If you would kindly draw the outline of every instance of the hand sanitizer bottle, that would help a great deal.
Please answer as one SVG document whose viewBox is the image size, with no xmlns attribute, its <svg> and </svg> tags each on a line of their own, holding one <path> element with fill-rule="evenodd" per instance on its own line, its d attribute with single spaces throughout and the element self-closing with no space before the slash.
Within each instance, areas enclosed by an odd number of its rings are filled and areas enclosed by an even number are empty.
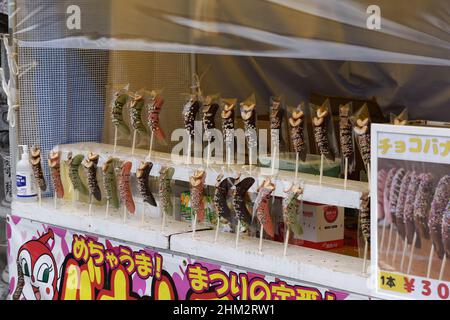
<svg viewBox="0 0 450 320">
<path fill-rule="evenodd" d="M 22 152 L 21 157 L 16 167 L 16 176 L 17 198 L 19 201 L 26 202 L 37 201 L 37 194 L 32 168 L 29 159 L 29 155 L 28 146 L 24 145 L 20 145 L 19 148 L 22 148 Z"/>
</svg>

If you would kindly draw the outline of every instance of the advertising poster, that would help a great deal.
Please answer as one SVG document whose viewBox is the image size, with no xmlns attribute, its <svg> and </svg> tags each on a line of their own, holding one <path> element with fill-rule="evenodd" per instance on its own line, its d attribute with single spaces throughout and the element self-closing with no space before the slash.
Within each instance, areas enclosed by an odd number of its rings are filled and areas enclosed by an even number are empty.
<svg viewBox="0 0 450 320">
<path fill-rule="evenodd" d="M 373 184 L 372 189 L 373 202 L 372 231 L 375 235 L 372 247 L 377 249 L 372 260 L 376 262 L 378 292 L 399 298 L 416 299 L 429 299 L 446 300 L 450 299 L 450 210 L 450 140 L 449 129 L 403 126 L 375 125 L 374 134 L 376 148 L 373 152 L 373 162 L 375 171 L 372 175 Z"/>
<path fill-rule="evenodd" d="M 31 300 L 107 300 L 143 299 L 164 300 L 207 300 L 212 299 L 235 300 L 330 300 L 363 299 L 363 296 L 297 283 L 198 260 L 152 249 L 64 229 L 8 215 L 7 235 L 8 239 L 8 255 L 10 279 L 10 299 Z"/>
</svg>

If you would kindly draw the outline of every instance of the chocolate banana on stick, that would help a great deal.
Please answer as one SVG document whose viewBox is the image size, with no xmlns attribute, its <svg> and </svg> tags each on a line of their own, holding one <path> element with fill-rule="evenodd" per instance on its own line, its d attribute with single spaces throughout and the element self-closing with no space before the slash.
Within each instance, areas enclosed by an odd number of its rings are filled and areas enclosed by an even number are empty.
<svg viewBox="0 0 450 320">
<path fill-rule="evenodd" d="M 142 198 L 144 202 L 154 207 L 157 207 L 157 204 L 151 192 L 149 185 L 149 178 L 153 165 L 153 163 L 149 162 L 141 162 L 141 163 L 136 172 L 137 184 L 139 193 Z"/>
<path fill-rule="evenodd" d="M 249 212 L 247 208 L 245 199 L 248 191 L 252 186 L 255 182 L 255 178 L 249 177 L 237 182 L 232 190 L 232 201 L 234 210 L 236 215 L 236 219 L 244 223 L 250 227 L 252 222 L 252 216 Z"/>
<path fill-rule="evenodd" d="M 82 162 L 87 178 L 89 194 L 94 197 L 97 201 L 101 201 L 101 192 L 98 184 L 97 175 L 97 167 L 99 159 L 99 155 L 97 154 L 89 153 L 88 157 Z"/>
<path fill-rule="evenodd" d="M 258 220 L 263 227 L 266 234 L 271 238 L 273 238 L 275 233 L 273 224 L 272 219 L 270 215 L 270 198 L 272 194 L 275 189 L 275 185 L 269 180 L 271 179 L 266 179 L 263 183 L 258 190 L 257 198 L 254 203 L 253 212 L 253 217 L 256 216 Z"/>
<path fill-rule="evenodd" d="M 171 167 L 166 167 L 162 166 L 160 170 L 159 184 L 159 188 L 160 206 L 163 213 L 169 216 L 173 216 L 172 192 L 172 188 L 171 185 L 173 176 L 175 172 L 175 169 Z"/>
<path fill-rule="evenodd" d="M 389 204 L 390 208 L 390 213 L 394 225 L 397 225 L 396 217 L 396 211 L 401 188 L 403 179 L 406 175 L 406 171 L 402 168 L 401 168 L 399 169 L 398 169 L 394 177 L 393 178 L 390 190 Z"/>
<path fill-rule="evenodd" d="M 352 110 L 352 103 L 348 103 L 348 104 L 340 106 L 339 111 L 340 120 L 339 125 L 340 143 L 341 151 L 343 158 L 348 160 L 348 171 L 353 173 L 354 165 L 354 150 L 353 127 L 350 119 Z M 342 164 L 346 163 L 343 160 Z"/>
<path fill-rule="evenodd" d="M 232 226 L 236 226 L 236 218 L 232 213 L 228 204 L 227 198 L 230 191 L 235 182 L 235 179 L 230 177 L 223 179 L 223 175 L 219 175 L 217 178 L 217 182 L 216 187 L 214 193 L 213 201 L 215 209 L 218 215 L 222 218 L 228 221 Z"/>
<path fill-rule="evenodd" d="M 112 111 L 111 112 L 111 116 L 113 125 L 118 129 L 118 131 L 126 135 L 130 135 L 130 130 L 128 126 L 126 124 L 124 120 L 123 115 L 124 109 L 129 100 L 129 96 L 126 92 L 122 91 L 115 94 Z"/>
<path fill-rule="evenodd" d="M 123 163 L 120 170 L 119 179 L 119 192 L 122 203 L 124 204 L 128 212 L 135 215 L 135 205 L 131 189 L 130 178 L 132 166 L 131 162 L 128 161 Z"/>
<path fill-rule="evenodd" d="M 361 231 L 364 239 L 367 243 L 370 243 L 370 211 L 370 198 L 367 192 L 362 196 L 361 201 L 359 215 Z"/>
<path fill-rule="evenodd" d="M 200 103 L 197 95 L 191 95 L 190 99 L 189 100 L 185 105 L 183 109 L 183 113 L 185 128 L 191 138 L 193 138 L 195 134 L 195 121 L 200 108 Z"/>
<path fill-rule="evenodd" d="M 377 219 L 381 220 L 385 218 L 384 203 L 384 191 L 386 184 L 388 173 L 385 169 L 382 169 L 378 171 L 377 178 L 377 194 L 378 194 L 377 198 L 378 202 L 378 206 Z"/>
<path fill-rule="evenodd" d="M 224 136 L 224 140 L 227 145 L 232 144 L 234 140 L 235 116 L 235 108 L 237 100 L 235 99 L 224 99 L 223 101 L 223 105 L 221 114 L 222 122 L 222 128 Z"/>
<path fill-rule="evenodd" d="M 203 196 L 204 198 L 204 192 L 206 176 L 206 171 L 202 170 L 197 170 L 190 178 L 190 192 L 191 190 L 190 197 L 191 207 L 194 215 L 196 215 L 199 222 L 203 221 L 205 217 L 205 208 L 204 201 Z"/>
<path fill-rule="evenodd" d="M 202 111 L 203 113 L 203 128 L 205 132 L 205 136 L 208 142 L 210 143 L 214 142 L 214 137 L 213 130 L 216 129 L 215 117 L 220 107 L 218 103 L 214 102 L 212 97 L 208 96 L 205 100 Z"/>
<path fill-rule="evenodd" d="M 250 101 L 241 103 L 241 116 L 244 122 L 244 128 L 246 140 L 249 148 L 253 148 L 257 146 L 256 122 L 257 121 L 256 108 L 256 103 L 250 99 L 248 100 Z"/>
<path fill-rule="evenodd" d="M 439 258 L 443 259 L 445 252 L 443 240 L 442 235 L 442 224 L 444 216 L 445 211 L 447 207 L 450 197 L 450 175 L 447 175 L 441 178 L 436 189 L 433 200 L 432 199 L 430 214 L 428 224 L 431 236 L 435 250 Z"/>
<path fill-rule="evenodd" d="M 416 230 L 422 238 L 426 239 L 430 239 L 430 234 L 428 224 L 430 207 L 433 195 L 433 191 L 434 179 L 433 175 L 429 173 L 424 173 L 420 175 L 420 181 L 415 200 L 414 205 L 414 210 L 415 224 Z"/>
<path fill-rule="evenodd" d="M 298 155 L 300 160 L 304 162 L 306 159 L 307 152 L 306 151 L 306 144 L 304 134 L 305 115 L 304 110 L 304 106 L 305 105 L 301 104 L 294 110 L 288 120 L 290 128 L 292 145 L 295 153 Z"/>
<path fill-rule="evenodd" d="M 408 191 L 412 176 L 410 172 L 409 172 L 407 173 L 406 173 L 402 180 L 401 184 L 397 203 L 395 213 L 396 218 L 395 219 L 397 227 L 399 234 L 402 238 L 403 239 L 405 239 L 406 231 L 404 213 L 404 211 L 406 203 L 406 199 Z"/>
<path fill-rule="evenodd" d="M 149 103 L 149 107 L 148 124 L 151 131 L 159 142 L 164 145 L 165 141 L 165 134 L 161 127 L 160 122 L 160 113 L 162 108 L 164 104 L 164 100 L 160 94 L 158 94 L 153 90 L 151 94 L 151 99 Z"/>
<path fill-rule="evenodd" d="M 279 151 L 280 142 L 283 141 L 282 134 L 282 127 L 283 115 L 284 115 L 281 102 L 281 98 L 274 97 L 271 99 L 270 114 L 270 123 L 271 135 L 272 145 L 277 147 Z"/>
<path fill-rule="evenodd" d="M 450 199 L 443 214 L 442 229 L 442 239 L 445 252 L 447 259 L 450 259 Z"/>
<path fill-rule="evenodd" d="M 131 124 L 134 130 L 141 135 L 145 135 L 147 132 L 142 120 L 142 113 L 145 106 L 145 100 L 143 95 L 139 94 L 137 94 L 132 100 L 130 106 L 131 120 Z"/>
<path fill-rule="evenodd" d="M 414 239 L 414 235 L 416 232 L 414 216 L 414 204 L 415 200 L 418 190 L 420 182 L 419 174 L 415 172 L 411 172 L 411 178 L 410 183 L 408 187 L 407 194 L 404 207 L 404 221 L 405 227 L 406 237 L 408 244 L 412 245 Z M 416 242 L 415 247 L 420 248 L 421 246 L 421 240 L 420 235 L 416 234 Z"/>
<path fill-rule="evenodd" d="M 298 219 L 300 206 L 300 202 L 299 197 L 303 194 L 303 190 L 299 185 L 294 185 L 286 191 L 286 196 L 283 200 L 282 208 L 283 212 L 283 219 L 286 226 L 294 235 L 298 237 L 303 234 L 303 230 L 301 225 Z"/>
<path fill-rule="evenodd" d="M 115 166 L 118 160 L 111 157 L 109 157 L 107 161 L 102 165 L 103 179 L 104 186 L 106 193 L 106 199 L 113 208 L 119 208 L 119 199 L 117 189 L 116 169 Z"/>
<path fill-rule="evenodd" d="M 42 168 L 41 156 L 41 152 L 39 148 L 36 147 L 32 147 L 31 150 L 30 161 L 32 168 L 33 174 L 36 182 L 38 186 L 42 192 L 46 191 L 47 187 Z"/>
<path fill-rule="evenodd" d="M 84 195 L 88 195 L 88 193 L 89 193 L 87 188 L 83 183 L 79 174 L 79 169 L 81 165 L 84 158 L 84 156 L 82 155 L 77 155 L 73 158 L 72 153 L 69 153 L 68 157 L 69 173 L 69 178 L 72 184 L 74 190 L 79 192 Z"/>
<path fill-rule="evenodd" d="M 49 155 L 48 163 L 50 170 L 51 177 L 55 192 L 56 196 L 61 199 L 64 198 L 64 189 L 61 178 L 60 164 L 61 158 L 61 153 L 56 151 L 51 151 Z"/>
<path fill-rule="evenodd" d="M 391 168 L 388 172 L 386 179 L 386 180 L 383 193 L 383 204 L 384 210 L 385 220 L 387 224 L 391 224 L 393 219 L 390 207 L 390 202 L 391 188 L 393 180 L 397 172 L 397 168 Z"/>
<path fill-rule="evenodd" d="M 370 166 L 371 148 L 370 124 L 369 117 L 361 117 L 356 119 L 356 123 L 355 126 L 354 131 L 356 135 L 357 142 L 364 164 L 366 168 Z M 368 108 L 366 104 L 363 108 Z"/>
<path fill-rule="evenodd" d="M 331 148 L 329 139 L 328 134 L 327 124 L 331 116 L 328 109 L 325 105 L 318 108 L 315 112 L 315 116 L 313 117 L 314 137 L 320 153 L 322 155 L 327 159 L 331 161 L 335 161 L 335 154 Z"/>
</svg>

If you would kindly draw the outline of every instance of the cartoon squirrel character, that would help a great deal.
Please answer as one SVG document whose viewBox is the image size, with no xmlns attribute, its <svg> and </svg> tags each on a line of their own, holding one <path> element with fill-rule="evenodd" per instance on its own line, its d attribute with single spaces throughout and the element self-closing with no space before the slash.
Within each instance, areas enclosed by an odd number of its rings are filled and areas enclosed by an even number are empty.
<svg viewBox="0 0 450 320">
<path fill-rule="evenodd" d="M 48 245 L 50 239 L 54 240 L 54 233 L 50 228 L 49 231 L 36 240 L 32 240 L 26 243 L 19 249 L 17 262 L 18 274 L 18 281 L 16 289 L 13 295 L 13 300 L 18 300 L 22 297 L 27 300 L 58 300 L 57 282 L 58 276 L 56 261 Z"/>
</svg>

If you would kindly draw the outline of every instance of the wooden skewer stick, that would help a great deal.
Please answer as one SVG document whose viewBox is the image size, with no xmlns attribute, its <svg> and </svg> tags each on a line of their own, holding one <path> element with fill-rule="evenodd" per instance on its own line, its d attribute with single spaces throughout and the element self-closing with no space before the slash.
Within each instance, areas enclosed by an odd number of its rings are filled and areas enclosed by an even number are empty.
<svg viewBox="0 0 450 320">
<path fill-rule="evenodd" d="M 192 146 L 192 138 L 193 137 L 189 136 L 188 143 L 188 147 L 186 160 L 186 164 L 189 165 L 191 164 L 191 160 Z"/>
<path fill-rule="evenodd" d="M 116 154 L 118 139 L 118 130 L 117 126 L 115 126 L 114 141 L 114 147 L 113 152 L 114 156 Z"/>
<path fill-rule="evenodd" d="M 406 253 L 407 249 L 407 242 L 405 237 L 403 244 L 403 250 L 401 262 L 400 267 L 400 271 L 402 272 L 403 270 L 405 258 Z"/>
<path fill-rule="evenodd" d="M 386 225 L 386 219 L 383 220 L 383 224 L 381 238 L 379 246 L 379 250 L 378 251 L 380 255 L 383 249 L 384 241 L 385 237 Z"/>
<path fill-rule="evenodd" d="M 430 251 L 428 263 L 427 274 L 427 278 L 430 278 L 432 265 L 434 252 L 434 244 L 432 244 Z"/>
<path fill-rule="evenodd" d="M 348 157 L 347 158 L 346 156 L 344 161 L 345 161 L 344 178 L 344 189 L 347 190 L 348 173 L 348 169 L 349 161 Z"/>
<path fill-rule="evenodd" d="M 135 129 L 133 133 L 132 149 L 131 155 L 134 156 L 135 152 L 135 148 L 137 136 L 137 132 Z"/>
<path fill-rule="evenodd" d="M 299 162 L 299 155 L 300 154 L 296 153 L 296 157 L 295 172 L 295 180 L 293 181 L 297 182 L 298 176 L 298 172 L 299 168 L 298 170 Z"/>
<path fill-rule="evenodd" d="M 444 272 L 446 264 L 447 257 L 446 254 L 445 254 L 441 263 L 441 265 L 439 277 L 439 281 L 442 281 L 444 274 Z"/>
<path fill-rule="evenodd" d="M 411 248 L 409 257 L 409 261 L 408 265 L 407 274 L 410 274 L 411 272 L 411 270 L 413 258 L 415 246 L 417 239 L 417 233 L 414 233 L 413 240 L 411 246 Z"/>
<path fill-rule="evenodd" d="M 369 241 L 365 240 L 364 252 L 363 261 L 363 274 L 367 273 L 366 272 L 367 265 L 368 249 L 368 242 Z"/>
<path fill-rule="evenodd" d="M 259 254 L 262 254 L 262 248 L 263 238 L 264 228 L 262 224 L 261 223 L 260 232 L 259 247 Z"/>
<path fill-rule="evenodd" d="M 325 155 L 321 154 L 321 158 L 320 171 L 320 176 L 319 183 L 321 187 L 322 184 L 323 177 L 324 165 L 324 156 Z"/>
<path fill-rule="evenodd" d="M 289 240 L 290 232 L 289 228 L 287 228 L 285 236 L 284 249 L 284 254 L 282 255 L 286 256 L 287 255 L 287 251 Z"/>
<path fill-rule="evenodd" d="M 164 231 L 166 224 L 166 215 L 165 210 L 162 215 L 162 218 L 161 231 Z"/>
<path fill-rule="evenodd" d="M 38 199 L 39 205 L 41 208 L 42 204 L 42 197 L 41 190 L 38 186 Z"/>
<path fill-rule="evenodd" d="M 92 214 L 92 196 L 90 193 L 89 198 L 89 207 L 88 216 L 91 216 Z"/>
<path fill-rule="evenodd" d="M 219 233 L 220 225 L 220 219 L 221 218 L 217 217 L 217 221 L 215 235 L 214 243 L 217 243 Z"/>
<path fill-rule="evenodd" d="M 386 252 L 386 262 L 388 259 L 389 252 L 391 248 L 391 243 L 393 231 L 394 227 L 392 223 L 391 223 L 390 227 L 388 240 L 388 244 Z"/>
<path fill-rule="evenodd" d="M 54 193 L 54 209 L 58 208 L 57 207 L 57 196 L 55 191 Z"/>
<path fill-rule="evenodd" d="M 194 217 L 194 219 L 192 225 L 192 239 L 196 240 L 195 239 L 196 228 L 197 220 L 197 215 L 195 212 Z"/>
<path fill-rule="evenodd" d="M 399 238 L 399 235 L 397 231 L 396 236 L 396 238 L 395 242 L 394 251 L 392 259 L 392 266 L 396 265 L 395 264 L 396 257 L 397 253 Z"/>
<path fill-rule="evenodd" d="M 126 224 L 127 216 L 127 209 L 125 205 L 124 204 L 123 215 L 123 223 Z"/>
<path fill-rule="evenodd" d="M 141 226 L 144 226 L 145 222 L 145 202 L 142 202 L 141 211 Z"/>
<path fill-rule="evenodd" d="M 242 221 L 238 220 L 238 224 L 236 230 L 236 234 L 235 245 L 236 249 L 238 248 L 239 240 L 240 231 L 241 227 L 241 222 Z"/>
<path fill-rule="evenodd" d="M 152 154 L 153 148 L 154 137 L 154 133 L 152 130 L 150 141 L 149 153 L 148 156 L 150 162 Z"/>
<path fill-rule="evenodd" d="M 105 218 L 108 219 L 109 214 L 109 210 L 110 202 L 108 199 L 106 203 Z"/>
</svg>

